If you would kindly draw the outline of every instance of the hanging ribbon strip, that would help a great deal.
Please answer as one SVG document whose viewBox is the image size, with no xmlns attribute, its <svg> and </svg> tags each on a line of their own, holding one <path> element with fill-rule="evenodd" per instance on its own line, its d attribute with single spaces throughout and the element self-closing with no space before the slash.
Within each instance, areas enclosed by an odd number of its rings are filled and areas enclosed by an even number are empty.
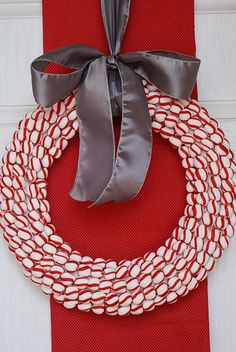
<svg viewBox="0 0 236 352">
<path fill-rule="evenodd" d="M 135 197 L 140 190 L 144 182 L 150 162 L 152 145 L 151 121 L 143 88 L 142 79 L 148 80 L 160 90 L 170 96 L 182 99 L 188 98 L 192 91 L 200 64 L 200 60 L 190 56 L 167 51 L 151 51 L 120 54 L 120 47 L 129 17 L 130 0 L 101 0 L 103 20 L 111 54 L 107 56 L 96 49 L 85 45 L 68 46 L 51 51 L 33 61 L 31 67 L 33 90 L 35 98 L 38 104 L 44 107 L 49 107 L 79 86 L 76 100 L 80 126 L 80 154 L 76 179 L 71 194 L 73 198 L 82 201 L 89 200 L 98 204 L 110 201 L 123 201 Z M 122 114 L 121 133 L 116 156 L 113 128 L 112 116 L 119 114 Z M 61 64 L 75 70 L 67 74 L 55 74 L 45 73 L 44 70 L 49 63 Z"/>
</svg>

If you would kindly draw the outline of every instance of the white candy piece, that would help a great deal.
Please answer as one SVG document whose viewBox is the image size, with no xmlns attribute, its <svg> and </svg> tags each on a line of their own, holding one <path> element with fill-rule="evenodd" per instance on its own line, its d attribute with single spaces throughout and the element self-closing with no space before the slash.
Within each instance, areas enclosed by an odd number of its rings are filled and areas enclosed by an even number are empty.
<svg viewBox="0 0 236 352">
<path fill-rule="evenodd" d="M 141 269 L 140 269 L 139 265 L 135 264 L 133 265 L 129 268 L 129 270 L 130 276 L 135 278 L 136 277 L 139 275 Z"/>
<path fill-rule="evenodd" d="M 154 91 L 155 92 L 149 92 L 147 95 L 147 99 L 148 103 L 155 105 L 158 104 L 160 98 L 160 94 L 159 93 Z"/>
<path fill-rule="evenodd" d="M 53 110 L 55 111 L 56 115 L 62 115 L 65 111 L 65 105 L 63 101 L 60 101 L 56 103 L 53 106 Z"/>
<path fill-rule="evenodd" d="M 155 105 L 148 103 L 148 110 L 151 118 L 152 117 L 155 115 L 156 109 Z"/>
<path fill-rule="evenodd" d="M 67 116 L 69 120 L 69 121 L 73 121 L 77 119 L 77 116 L 76 109 L 71 109 L 73 110 L 69 110 Z"/>
<path fill-rule="evenodd" d="M 131 278 L 126 281 L 127 289 L 131 292 L 132 292 L 138 289 L 139 287 L 139 282 L 137 278 Z"/>
<path fill-rule="evenodd" d="M 152 278 L 150 274 L 142 274 L 140 277 L 140 286 L 143 288 L 149 287 L 150 286 L 152 282 Z"/>
<path fill-rule="evenodd" d="M 53 292 L 57 294 L 60 294 L 64 292 L 65 290 L 65 286 L 60 283 L 55 282 L 52 287 Z"/>
<path fill-rule="evenodd" d="M 48 131 L 49 136 L 54 139 L 60 138 L 59 137 L 61 134 L 61 130 L 59 126 L 58 125 L 54 125 L 50 127 Z"/>
<path fill-rule="evenodd" d="M 67 97 L 66 97 L 64 101 L 66 109 L 68 110 L 73 108 L 74 107 L 76 103 L 75 100 L 75 96 L 72 94 L 71 94 Z"/>
</svg>

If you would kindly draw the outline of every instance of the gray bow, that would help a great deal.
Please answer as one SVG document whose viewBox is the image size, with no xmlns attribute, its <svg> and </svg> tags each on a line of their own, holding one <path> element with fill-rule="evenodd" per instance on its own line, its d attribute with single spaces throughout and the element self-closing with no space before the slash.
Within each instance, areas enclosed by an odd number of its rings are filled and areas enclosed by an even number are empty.
<svg viewBox="0 0 236 352">
<path fill-rule="evenodd" d="M 108 56 L 94 48 L 82 45 L 68 46 L 51 51 L 35 59 L 31 65 L 32 82 L 34 95 L 38 104 L 44 107 L 49 107 L 79 86 L 76 98 L 76 106 L 79 119 L 80 149 L 78 167 L 75 183 L 70 194 L 75 199 L 82 201 L 89 200 L 97 204 L 104 203 L 111 200 L 122 201 L 130 199 L 136 196 L 144 183 L 151 157 L 152 141 L 151 121 L 148 110 L 142 79 L 149 81 L 161 91 L 172 97 L 183 99 L 189 98 L 195 82 L 200 63 L 199 59 L 174 52 L 165 51 L 137 52 L 120 54 L 120 47 L 129 17 L 130 0 L 101 0 L 102 14 L 111 55 Z M 44 70 L 49 63 L 58 63 L 75 70 L 71 73 L 63 74 L 55 74 L 45 73 Z M 115 148 L 112 116 L 122 113 L 121 133 L 116 154 Z"/>
</svg>

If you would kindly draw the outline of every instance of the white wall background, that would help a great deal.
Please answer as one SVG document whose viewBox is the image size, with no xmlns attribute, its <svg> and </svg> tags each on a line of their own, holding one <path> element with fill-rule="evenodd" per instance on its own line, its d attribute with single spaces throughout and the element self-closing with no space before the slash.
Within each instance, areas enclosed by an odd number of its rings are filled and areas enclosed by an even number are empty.
<svg viewBox="0 0 236 352">
<path fill-rule="evenodd" d="M 198 81 L 199 99 L 209 110 L 213 115 L 217 117 L 236 151 L 236 33 L 236 0 L 195 0 L 197 56 L 203 59 Z M 23 114 L 35 104 L 31 91 L 29 67 L 31 60 L 42 53 L 42 36 L 41 5 L 39 0 L 0 0 L 0 46 L 1 50 L 0 59 L 0 155 L 2 155 L 5 144 L 9 141 L 18 121 L 22 118 Z M 20 269 L 15 263 L 13 258 L 6 249 L 6 245 L 1 237 L 0 242 L 0 348 L 1 352 L 51 352 L 50 329 L 50 311 L 49 300 L 30 284 L 23 276 Z M 209 297 L 211 344 L 211 352 L 236 352 L 236 344 L 236 239 L 233 239 L 230 246 L 214 273 L 209 276 Z"/>
</svg>

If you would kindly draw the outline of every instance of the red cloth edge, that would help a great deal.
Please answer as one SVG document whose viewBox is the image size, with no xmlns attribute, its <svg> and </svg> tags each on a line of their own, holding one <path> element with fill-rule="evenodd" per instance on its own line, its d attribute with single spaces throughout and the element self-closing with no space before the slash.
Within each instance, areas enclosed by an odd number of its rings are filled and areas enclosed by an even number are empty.
<svg viewBox="0 0 236 352">
<path fill-rule="evenodd" d="M 210 351 L 207 285 L 206 281 L 195 291 L 173 305 L 166 305 L 140 317 L 117 318 L 107 317 L 97 317 L 93 313 L 83 314 L 75 310 L 69 311 L 51 300 L 52 346 L 52 352 L 95 351 L 140 351 L 144 349 L 149 352 L 155 351 L 178 352 Z M 124 51 L 160 49 L 173 50 L 195 55 L 194 26 L 194 0 L 184 0 L 176 2 L 169 0 L 156 2 L 155 0 L 143 1 L 133 0 L 131 11 L 132 17 L 122 47 Z M 70 44 L 85 42 L 107 51 L 107 44 L 101 22 L 98 0 L 65 1 L 43 0 L 43 29 L 44 51 Z M 88 253 L 88 239 L 81 242 L 76 236 L 70 236 L 68 228 L 59 220 L 64 212 L 64 224 L 66 223 L 65 218 L 71 219 L 68 213 L 72 203 L 67 197 L 68 189 L 73 181 L 73 175 L 69 176 L 66 182 L 59 176 L 69 168 L 72 174 L 75 170 L 76 164 L 71 165 L 67 160 L 76 160 L 75 156 L 78 148 L 78 140 L 74 139 L 58 163 L 53 166 L 49 178 L 49 199 L 52 205 L 52 216 L 59 233 L 78 248 L 84 248 L 87 254 L 100 256 L 101 251 L 97 250 L 96 245 L 90 245 L 92 253 Z M 163 141 L 159 139 L 154 144 L 154 158 L 160 162 L 152 161 L 151 169 L 165 168 L 165 161 L 170 161 L 171 165 L 170 170 L 167 174 L 159 172 L 157 176 L 161 181 L 162 188 L 166 185 L 165 178 L 173 182 L 173 189 L 179 186 L 179 199 L 180 208 L 185 205 L 181 192 L 184 193 L 183 173 L 178 158 L 170 147 Z M 140 200 L 145 203 L 145 197 L 151 193 L 148 188 L 153 182 L 153 175 L 149 175 Z M 123 249 L 119 253 L 139 255 L 144 254 L 137 246 L 126 253 Z M 76 211 L 81 210 L 82 216 L 87 214 L 86 210 L 73 203 L 75 209 L 72 213 L 76 216 Z M 172 197 L 167 197 L 166 204 L 178 205 Z M 157 40 L 149 39 L 144 40 L 146 33 L 157 36 Z M 56 190 L 60 182 L 62 190 L 61 195 L 57 195 Z M 113 257 L 121 258 L 111 245 Z M 90 18 L 89 29 L 85 29 L 86 22 L 85 18 Z M 102 214 L 98 209 L 93 215 L 95 219 Z M 161 200 L 164 195 L 160 190 L 156 198 Z M 138 15 L 142 5 L 143 19 Z M 178 221 L 178 215 L 173 211 L 173 215 Z M 158 26 L 154 26 L 156 18 L 158 18 Z M 59 198 L 66 199 L 62 202 L 58 202 Z M 131 206 L 127 205 L 127 209 L 131 211 Z M 184 30 L 180 29 L 184 22 Z M 168 236 L 164 235 L 160 242 Z M 145 32 L 139 29 L 145 27 Z M 163 223 L 157 226 L 164 227 Z M 154 242 L 149 239 L 150 245 Z M 134 34 L 139 30 L 139 35 Z M 183 23 L 181 19 L 181 13 L 183 17 Z M 113 207 L 111 213 L 115 213 Z M 95 243 L 99 238 L 95 237 Z M 107 254 L 105 249 L 103 255 Z M 137 207 L 136 202 L 133 207 Z"/>
</svg>

